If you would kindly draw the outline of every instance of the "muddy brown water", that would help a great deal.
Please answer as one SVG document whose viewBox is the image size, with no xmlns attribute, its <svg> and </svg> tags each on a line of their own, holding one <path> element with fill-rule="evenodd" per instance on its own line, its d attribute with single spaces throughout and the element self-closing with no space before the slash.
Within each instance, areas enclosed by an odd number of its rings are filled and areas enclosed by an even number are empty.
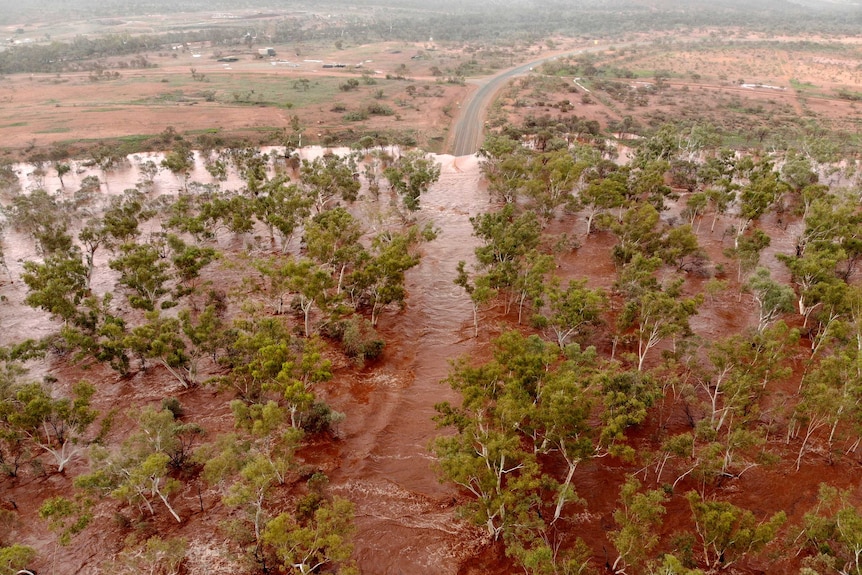
<svg viewBox="0 0 862 575">
<path fill-rule="evenodd" d="M 407 274 L 408 301 L 406 311 L 382 317 L 380 327 L 388 343 L 382 364 L 358 384 L 360 393 L 348 398 L 344 410 L 349 414 L 343 425 L 338 469 L 332 476 L 332 488 L 355 502 L 358 532 L 355 541 L 355 557 L 365 573 L 397 574 L 456 574 L 459 562 L 471 552 L 476 530 L 455 519 L 453 503 L 458 492 L 437 480 L 428 449 L 431 438 L 438 433 L 432 420 L 434 404 L 444 400 L 457 401 L 457 396 L 441 381 L 447 374 L 450 359 L 470 352 L 473 345 L 470 303 L 462 289 L 452 282 L 458 260 L 470 260 L 475 243 L 469 217 L 488 208 L 488 196 L 481 191 L 477 160 L 472 157 L 441 156 L 442 178 L 421 199 L 420 221 L 430 221 L 441 231 L 437 239 L 423 247 L 420 265 Z"/>
</svg>

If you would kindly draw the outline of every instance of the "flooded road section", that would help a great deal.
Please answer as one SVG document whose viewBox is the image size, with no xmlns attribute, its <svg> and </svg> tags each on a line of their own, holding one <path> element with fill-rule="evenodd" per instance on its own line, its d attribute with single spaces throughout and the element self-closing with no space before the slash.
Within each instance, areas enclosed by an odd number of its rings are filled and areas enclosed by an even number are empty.
<svg viewBox="0 0 862 575">
<path fill-rule="evenodd" d="M 430 439 L 438 433 L 432 420 L 435 404 L 444 400 L 457 401 L 457 395 L 440 381 L 448 374 L 449 360 L 471 352 L 473 346 L 470 302 L 464 291 L 453 283 L 458 260 L 471 261 L 475 244 L 469 217 L 488 209 L 487 194 L 480 190 L 480 173 L 477 158 L 440 156 L 441 178 L 421 200 L 420 224 L 430 220 L 440 231 L 437 239 L 423 246 L 421 263 L 407 274 L 408 295 L 406 311 L 381 318 L 381 330 L 387 342 L 383 363 L 363 381 L 357 382 L 350 394 L 355 403 L 344 406 L 348 417 L 342 425 L 341 465 L 331 478 L 333 490 L 353 500 L 356 506 L 355 556 L 363 572 L 386 574 L 456 574 L 459 560 L 474 553 L 477 531 L 454 517 L 455 489 L 438 483 L 428 448 Z"/>
</svg>

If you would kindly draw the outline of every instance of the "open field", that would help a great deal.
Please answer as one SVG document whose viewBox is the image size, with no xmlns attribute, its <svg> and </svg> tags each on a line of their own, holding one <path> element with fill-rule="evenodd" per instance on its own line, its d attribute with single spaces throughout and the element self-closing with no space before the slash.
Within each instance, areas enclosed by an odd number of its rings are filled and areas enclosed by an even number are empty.
<svg viewBox="0 0 862 575">
<path fill-rule="evenodd" d="M 240 53 L 238 62 L 220 63 L 210 54 L 199 58 L 189 52 L 147 58 L 153 67 L 140 70 L 117 69 L 118 76 L 99 79 L 86 72 L 45 75 L 15 75 L 0 79 L 0 124 L 4 131 L 3 147 L 16 148 L 51 145 L 59 142 L 94 141 L 132 135 L 155 135 L 172 125 L 180 134 L 213 129 L 228 135 L 252 135 L 259 130 L 290 130 L 292 116 L 298 117 L 308 143 L 323 142 L 332 133 L 342 140 L 345 133 L 392 132 L 412 132 L 428 146 L 445 137 L 449 114 L 466 90 L 461 86 L 436 82 L 428 73 L 427 62 L 415 67 L 409 57 L 423 52 L 422 47 L 394 44 L 363 48 L 361 57 L 350 53 L 312 53 L 299 62 L 283 63 L 277 59 L 263 59 Z M 379 104 L 386 115 L 364 114 L 370 118 L 354 121 L 344 120 L 347 113 L 365 111 L 370 104 Z M 350 67 L 339 73 L 323 69 L 321 62 L 336 63 L 351 62 Z M 417 74 L 391 80 L 386 78 L 409 72 L 395 69 L 406 61 Z M 349 80 L 359 83 L 344 91 Z M 354 68 L 361 61 L 363 69 Z"/>
<path fill-rule="evenodd" d="M 11 73 L 0 77 L 0 122 L 5 134 L 0 149 L 24 149 L 58 144 L 69 147 L 127 136 L 155 136 L 170 126 L 180 133 L 216 132 L 227 139 L 246 138 L 255 143 L 279 143 L 303 133 L 302 143 L 351 144 L 368 133 L 442 152 L 450 124 L 471 87 L 464 82 L 471 77 L 490 74 L 548 50 L 543 42 L 511 42 L 507 47 L 478 42 L 393 41 L 364 43 L 348 38 L 329 41 L 314 37 L 322 23 L 314 14 L 300 11 L 237 11 L 230 13 L 206 12 L 166 16 L 148 15 L 125 19 L 105 19 L 19 23 L 9 24 L 3 32 L 14 45 L 7 50 L 23 49 L 47 40 L 76 42 L 76 38 L 122 37 L 127 34 L 151 34 L 154 38 L 177 37 L 157 50 L 144 50 L 126 55 L 75 58 L 52 73 Z M 265 40 L 287 25 L 301 28 L 308 37 L 280 43 Z M 185 41 L 186 35 L 204 32 L 222 39 Z M 251 43 L 229 36 L 244 29 L 256 35 Z M 276 56 L 259 56 L 259 49 L 274 48 Z M 333 20 L 324 26 L 338 26 L 342 20 Z M 557 50 L 575 43 L 560 42 Z"/>
<path fill-rule="evenodd" d="M 862 48 L 855 42 L 749 38 L 723 42 L 708 37 L 689 41 L 661 41 L 560 59 L 541 68 L 545 75 L 522 78 L 504 91 L 489 120 L 491 127 L 520 123 L 526 118 L 575 116 L 596 122 L 621 138 L 647 133 L 667 123 L 713 126 L 729 146 L 802 146 L 806 140 L 825 138 L 849 154 L 859 147 L 862 124 L 862 109 L 854 93 L 862 83 Z"/>
</svg>

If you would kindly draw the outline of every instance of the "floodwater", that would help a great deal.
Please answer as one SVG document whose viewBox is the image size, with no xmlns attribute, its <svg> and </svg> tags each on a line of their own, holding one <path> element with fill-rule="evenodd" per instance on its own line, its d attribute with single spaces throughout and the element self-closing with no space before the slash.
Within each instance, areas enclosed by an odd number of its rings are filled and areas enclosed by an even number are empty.
<svg viewBox="0 0 862 575">
<path fill-rule="evenodd" d="M 420 222 L 429 221 L 441 230 L 438 238 L 423 247 L 421 263 L 407 274 L 408 297 L 406 312 L 382 318 L 380 326 L 388 343 L 383 363 L 356 386 L 366 389 L 351 398 L 356 402 L 344 407 L 349 416 L 343 425 L 344 438 L 340 446 L 340 469 L 332 476 L 333 488 L 356 503 L 358 533 L 355 539 L 355 556 L 365 573 L 456 574 L 459 560 L 472 552 L 475 530 L 454 518 L 455 489 L 438 483 L 427 446 L 436 432 L 433 405 L 444 400 L 457 401 L 457 397 L 441 380 L 447 376 L 449 360 L 473 349 L 471 304 L 463 290 L 452 282 L 458 260 L 470 260 L 475 243 L 469 218 L 487 208 L 487 195 L 481 192 L 476 158 L 441 156 L 442 172 L 440 180 L 421 199 Z"/>
</svg>

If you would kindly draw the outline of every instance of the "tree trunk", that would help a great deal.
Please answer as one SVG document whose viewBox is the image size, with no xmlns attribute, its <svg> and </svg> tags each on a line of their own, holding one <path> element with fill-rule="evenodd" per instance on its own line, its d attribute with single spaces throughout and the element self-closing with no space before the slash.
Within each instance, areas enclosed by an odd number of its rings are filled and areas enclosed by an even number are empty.
<svg viewBox="0 0 862 575">
<path fill-rule="evenodd" d="M 161 492 L 156 485 L 154 489 L 156 493 L 160 498 L 171 514 L 176 520 L 179 523 L 183 522 L 170 504 L 165 496 Z"/>
</svg>

